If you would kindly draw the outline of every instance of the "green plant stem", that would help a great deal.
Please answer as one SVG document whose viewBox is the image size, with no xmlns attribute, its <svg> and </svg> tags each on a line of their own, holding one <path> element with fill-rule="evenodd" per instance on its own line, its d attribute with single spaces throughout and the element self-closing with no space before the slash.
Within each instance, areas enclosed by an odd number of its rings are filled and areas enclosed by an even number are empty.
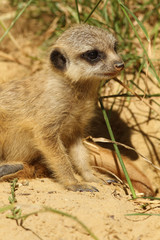
<svg viewBox="0 0 160 240">
<path fill-rule="evenodd" d="M 160 94 L 153 94 L 147 95 L 149 94 L 143 94 L 144 96 L 143 95 L 142 98 L 145 98 L 145 96 L 147 96 L 146 98 L 150 98 L 149 96 L 154 97 L 159 97 L 160 95 Z M 136 89 L 137 87 L 140 91 L 144 93 L 144 92 L 134 81 L 130 80 L 131 83 L 136 86 Z M 160 104 L 153 99 L 152 98 L 152 102 L 156 104 L 156 105 L 160 107 Z M 140 96 L 141 97 L 140 95 L 137 96 Z"/>
<path fill-rule="evenodd" d="M 78 8 L 78 0 L 75 0 L 76 9 L 79 23 L 81 23 L 80 14 Z"/>
<path fill-rule="evenodd" d="M 129 186 L 132 194 L 133 199 L 137 198 L 136 197 L 136 195 L 130 179 L 127 171 L 123 161 L 121 157 L 121 155 L 118 148 L 117 144 L 113 143 L 114 148 L 116 152 L 118 158 L 120 162 L 122 169 L 124 173 Z M 109 134 L 111 138 L 111 140 L 115 142 L 115 138 L 112 131 L 108 117 L 103 105 L 102 99 L 100 97 L 99 100 L 103 114 L 105 120 L 109 133 Z"/>
<path fill-rule="evenodd" d="M 67 213 L 57 210 L 47 207 L 44 207 L 44 210 L 47 211 L 55 213 L 66 216 L 67 217 L 72 219 L 81 225 L 90 235 L 93 239 L 98 240 L 98 239 L 92 231 L 81 221 L 75 216 L 73 216 Z"/>
<path fill-rule="evenodd" d="M 4 206 L 0 208 L 0 213 L 3 213 L 9 210 L 13 210 L 15 208 L 15 204 L 13 202 L 12 204 Z"/>
<path fill-rule="evenodd" d="M 97 3 L 88 16 L 84 21 L 84 23 L 86 23 L 96 9 L 102 0 L 99 0 Z"/>
<path fill-rule="evenodd" d="M 2 41 L 12 28 L 16 22 L 26 9 L 31 3 L 33 0 L 29 0 L 28 2 L 22 10 L 20 11 L 12 22 L 8 29 L 7 29 L 0 39 L 0 42 L 2 42 Z"/>
<path fill-rule="evenodd" d="M 36 215 L 39 213 L 50 212 L 63 216 L 67 217 L 74 220 L 75 221 L 83 227 L 89 234 L 94 240 L 99 240 L 97 236 L 95 236 L 95 234 L 81 221 L 75 216 L 72 215 L 59 210 L 58 210 L 48 207 L 44 206 L 46 207 L 44 207 L 38 211 L 32 212 L 31 213 L 19 216 L 16 216 L 12 219 L 18 220 L 16 221 L 21 220 L 22 220 L 22 221 L 21 225 L 25 219 L 26 220 L 29 216 Z M 14 208 L 15 208 L 14 204 L 13 207 Z M 6 210 L 6 207 L 5 208 Z M 4 211 L 4 208 L 3 209 Z"/>
<path fill-rule="evenodd" d="M 15 194 L 16 188 L 16 187 L 18 180 L 16 177 L 11 183 L 11 197 L 9 197 L 9 202 L 12 204 L 16 202 L 17 202 Z"/>
<path fill-rule="evenodd" d="M 148 213 L 134 213 L 130 214 L 125 214 L 125 216 L 160 216 L 160 214 Z"/>
</svg>

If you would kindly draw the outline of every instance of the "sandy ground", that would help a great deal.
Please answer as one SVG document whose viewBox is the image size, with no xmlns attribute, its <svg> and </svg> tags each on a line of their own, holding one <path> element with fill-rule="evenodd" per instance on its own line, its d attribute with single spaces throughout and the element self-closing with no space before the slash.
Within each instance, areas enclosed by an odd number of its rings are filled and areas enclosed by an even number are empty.
<svg viewBox="0 0 160 240">
<path fill-rule="evenodd" d="M 120 239 L 127 240 L 144 240 L 149 239 L 158 240 L 159 238 L 160 225 L 159 216 L 126 216 L 126 214 L 140 212 L 145 212 L 160 213 L 159 204 L 149 204 L 144 211 L 141 206 L 145 204 L 145 201 L 138 203 L 131 200 L 130 196 L 126 196 L 124 192 L 121 188 L 112 185 L 106 186 L 102 186 L 94 184 L 100 191 L 97 193 L 76 193 L 65 190 L 57 183 L 53 183 L 50 179 L 39 179 L 29 181 L 29 185 L 24 187 L 21 183 L 16 192 L 17 204 L 22 210 L 22 214 L 33 212 L 42 208 L 42 206 L 48 206 L 75 216 L 80 220 L 96 235 L 99 240 L 105 239 L 114 240 Z M 39 239 L 48 240 L 52 239 L 55 240 L 83 240 L 92 239 L 84 229 L 75 221 L 66 217 L 49 212 L 31 216 L 25 220 L 22 227 L 17 225 L 15 221 L 5 217 L 10 214 L 10 210 L 6 213 L 1 214 L 0 223 L 0 239 L 5 240 L 13 239 L 18 240 L 24 239 L 25 240 L 31 239 L 35 240 Z M 10 194 L 10 187 L 9 183 L 1 183 L 0 188 L 1 195 L 0 206 L 6 205 Z"/>
<path fill-rule="evenodd" d="M 105 185 L 93 184 L 100 191 L 95 193 L 77 192 L 72 192 L 65 190 L 59 184 L 48 178 L 43 179 L 19 180 L 16 195 L 17 202 L 16 206 L 22 210 L 22 215 L 42 209 L 42 206 L 47 206 L 67 213 L 77 217 L 81 221 L 96 235 L 99 240 L 160 240 L 160 225 L 159 216 L 126 216 L 126 214 L 142 212 L 160 214 L 160 205 L 159 201 L 139 200 L 135 201 L 131 200 L 131 196 L 126 194 L 122 187 L 118 184 Z M 48 212 L 36 214 L 29 217 L 25 220 L 22 226 L 17 225 L 16 221 L 5 217 L 12 213 L 8 211 L 0 214 L 0 240 L 7 240 L 11 239 L 18 240 L 26 240 L 30 239 L 35 240 L 39 239 L 44 240 L 86 240 L 93 239 L 82 226 L 72 219 L 54 213 Z M 158 165 L 160 156 L 159 145 L 159 135 L 160 123 L 156 115 L 149 116 L 148 106 L 136 99 L 134 99 L 131 103 L 119 111 L 119 103 L 115 108 L 115 117 L 116 121 L 113 121 L 113 127 L 117 133 L 117 140 L 134 146 L 140 152 L 151 160 L 154 164 Z M 25 31 L 26 21 L 21 19 L 12 31 L 12 35 L 15 39 L 17 46 L 14 41 L 7 37 L 0 46 L 0 82 L 9 81 L 15 78 L 19 78 L 32 74 L 42 67 L 41 56 L 42 52 L 40 47 L 42 43 L 43 38 L 37 36 L 31 28 L 36 26 L 35 21 L 28 23 L 29 25 Z M 146 175 L 150 180 L 154 189 L 158 188 L 160 183 L 159 172 L 142 160 L 142 158 L 137 158 L 136 164 Z M 0 185 L 0 208 L 9 204 L 8 198 L 11 194 L 11 190 L 10 183 L 3 181 Z M 160 91 L 155 80 L 150 82 L 150 86 L 154 93 Z M 30 59 L 27 55 L 40 56 L 35 62 Z M 116 92 L 116 86 L 111 85 L 109 89 Z M 145 82 L 139 81 L 141 86 Z M 5 14 L 3 7 L 1 13 Z M 5 20 L 8 25 L 10 21 L 9 17 L 9 22 Z"/>
</svg>

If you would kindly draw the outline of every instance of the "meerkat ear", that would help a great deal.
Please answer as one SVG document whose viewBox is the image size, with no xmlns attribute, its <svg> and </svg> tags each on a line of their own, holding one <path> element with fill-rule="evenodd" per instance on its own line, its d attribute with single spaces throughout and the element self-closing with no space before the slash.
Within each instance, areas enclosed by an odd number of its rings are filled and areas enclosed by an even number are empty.
<svg viewBox="0 0 160 240">
<path fill-rule="evenodd" d="M 60 70 L 65 70 L 67 61 L 67 57 L 66 54 L 61 52 L 60 49 L 57 48 L 53 50 L 50 55 L 50 59 L 51 63 L 55 66 L 54 67 Z"/>
</svg>

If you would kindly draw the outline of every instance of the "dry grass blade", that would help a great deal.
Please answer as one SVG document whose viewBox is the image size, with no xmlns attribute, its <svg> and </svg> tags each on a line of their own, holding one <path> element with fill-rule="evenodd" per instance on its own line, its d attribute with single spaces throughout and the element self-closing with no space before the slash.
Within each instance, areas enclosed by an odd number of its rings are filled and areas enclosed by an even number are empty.
<svg viewBox="0 0 160 240">
<path fill-rule="evenodd" d="M 33 0 L 29 0 L 25 6 L 18 14 L 12 22 L 8 29 L 7 29 L 0 39 L 0 42 L 2 42 L 2 41 L 12 28 L 15 24 L 19 18 L 24 12 L 28 6 L 32 3 Z"/>
<path fill-rule="evenodd" d="M 16 39 L 15 39 L 11 33 L 12 32 L 8 32 L 8 35 L 11 40 L 18 50 L 20 50 L 20 47 Z M 3 21 L 4 20 L 0 20 L 0 24 L 5 31 L 7 31 L 7 29 Z"/>
<path fill-rule="evenodd" d="M 133 90 L 126 85 L 117 78 L 116 77 L 113 79 L 125 88 L 130 92 L 133 94 L 146 105 L 151 109 L 155 111 L 159 117 L 160 115 L 160 113 L 154 108 L 153 107 L 153 106 L 149 104 L 146 100 L 147 99 L 145 99 L 140 96 Z"/>
<path fill-rule="evenodd" d="M 111 144 L 116 143 L 118 145 L 125 147 L 127 149 L 133 150 L 134 151 L 141 157 L 142 157 L 143 160 L 150 164 L 155 168 L 158 170 L 160 170 L 160 167 L 159 167 L 155 165 L 146 157 L 133 148 L 131 147 L 116 141 L 115 142 L 109 139 L 103 138 L 94 138 L 90 136 L 85 140 L 91 140 L 96 143 L 96 142 L 109 143 L 113 143 Z"/>
</svg>

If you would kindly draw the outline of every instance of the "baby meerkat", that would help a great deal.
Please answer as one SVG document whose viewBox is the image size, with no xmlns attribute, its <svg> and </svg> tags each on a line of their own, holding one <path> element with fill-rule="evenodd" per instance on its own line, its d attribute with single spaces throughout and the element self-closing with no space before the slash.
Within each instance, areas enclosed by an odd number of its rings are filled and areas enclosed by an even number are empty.
<svg viewBox="0 0 160 240">
<path fill-rule="evenodd" d="M 124 67 L 124 63 L 118 55 L 116 49 L 117 43 L 113 35 L 102 29 L 84 24 L 80 24 L 72 27 L 62 34 L 52 47 L 49 59 L 44 70 L 30 78 L 5 83 L 1 85 L 0 100 L 0 159 L 1 163 L 0 174 L 1 177 L 9 174 L 14 173 L 23 168 L 23 164 L 35 161 L 39 161 L 43 162 L 53 175 L 65 188 L 75 191 L 97 191 L 95 187 L 85 184 L 81 184 L 74 176 L 74 170 L 80 174 L 85 181 L 90 182 L 98 182 L 99 180 L 92 172 L 89 162 L 89 154 L 82 141 L 86 127 L 94 115 L 97 101 L 98 91 L 101 80 L 112 78 L 118 74 Z"/>
</svg>

